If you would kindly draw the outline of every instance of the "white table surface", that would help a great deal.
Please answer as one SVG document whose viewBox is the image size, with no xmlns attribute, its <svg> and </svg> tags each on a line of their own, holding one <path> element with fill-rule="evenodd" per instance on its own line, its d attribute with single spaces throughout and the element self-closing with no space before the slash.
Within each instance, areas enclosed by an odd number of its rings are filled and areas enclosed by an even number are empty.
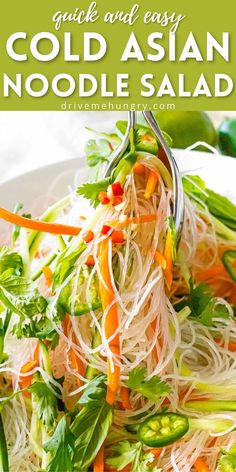
<svg viewBox="0 0 236 472">
<path fill-rule="evenodd" d="M 89 126 L 99 130 L 112 130 L 112 125 L 119 119 L 125 118 L 126 114 L 118 112 L 0 112 L 0 182 L 33 169 L 52 163 L 57 162 L 83 155 L 84 142 L 91 135 L 85 130 L 85 126 Z M 236 112 L 211 112 L 210 114 L 216 126 L 227 116 L 236 115 Z"/>
</svg>

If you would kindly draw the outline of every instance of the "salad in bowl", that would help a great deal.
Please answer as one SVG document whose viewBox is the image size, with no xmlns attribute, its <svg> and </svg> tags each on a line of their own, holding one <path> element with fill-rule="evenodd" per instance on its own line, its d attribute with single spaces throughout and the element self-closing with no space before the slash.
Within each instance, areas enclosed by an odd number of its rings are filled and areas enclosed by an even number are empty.
<svg viewBox="0 0 236 472">
<path fill-rule="evenodd" d="M 184 175 L 185 208 L 183 228 L 179 244 L 173 218 L 173 183 L 170 173 L 163 163 L 163 152 L 151 129 L 138 125 L 130 135 L 130 144 L 109 178 L 102 178 L 104 169 L 126 128 L 126 123 L 118 123 L 118 133 L 105 134 L 87 143 L 86 152 L 89 169 L 89 180 L 52 205 L 39 218 L 34 218 L 17 204 L 14 212 L 0 207 L 0 218 L 7 223 L 9 230 L 0 251 L 0 467 L 1 471 L 96 472 L 158 472 L 165 471 L 230 472 L 236 470 L 236 329 L 235 317 L 236 295 L 236 206 L 225 197 L 207 188 L 203 180 L 197 176 Z"/>
</svg>

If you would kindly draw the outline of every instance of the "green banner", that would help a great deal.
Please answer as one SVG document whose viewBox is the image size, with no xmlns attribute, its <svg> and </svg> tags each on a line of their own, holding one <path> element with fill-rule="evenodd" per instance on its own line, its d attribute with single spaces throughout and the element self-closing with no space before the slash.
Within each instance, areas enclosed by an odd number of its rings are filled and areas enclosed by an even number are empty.
<svg viewBox="0 0 236 472">
<path fill-rule="evenodd" d="M 136 2 L 131 0 L 109 1 L 41 0 L 37 2 L 30 0 L 12 1 L 1 5 L 0 54 L 1 67 L 0 78 L 0 110 L 110 110 L 143 109 L 222 110 L 236 110 L 235 78 L 236 74 L 236 59 L 235 0 L 230 0 L 221 4 L 212 0 L 196 2 L 192 0 L 148 0 Z"/>
</svg>

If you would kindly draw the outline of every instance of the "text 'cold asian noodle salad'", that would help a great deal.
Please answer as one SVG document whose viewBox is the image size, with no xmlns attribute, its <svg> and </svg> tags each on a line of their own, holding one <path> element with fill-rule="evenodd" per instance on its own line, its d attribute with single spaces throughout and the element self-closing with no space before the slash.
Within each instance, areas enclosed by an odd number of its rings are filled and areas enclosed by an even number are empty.
<svg viewBox="0 0 236 472">
<path fill-rule="evenodd" d="M 236 470 L 236 331 L 235 317 L 236 293 L 236 207 L 227 199 L 208 189 L 199 177 L 186 175 L 183 179 L 185 194 L 185 217 L 181 240 L 178 247 L 172 212 L 173 202 L 172 178 L 162 162 L 163 152 L 150 129 L 137 125 L 130 137 L 129 148 L 109 178 L 101 179 L 103 170 L 126 128 L 126 122 L 117 122 L 117 134 L 105 134 L 87 143 L 86 153 L 90 171 L 90 180 L 53 205 L 38 219 L 34 219 L 18 204 L 13 213 L 1 208 L 0 217 L 10 223 L 10 237 L 0 251 L 0 470 L 6 472 L 44 471 L 53 472 L 91 471 L 156 472 L 166 471 L 229 472 Z"/>
</svg>

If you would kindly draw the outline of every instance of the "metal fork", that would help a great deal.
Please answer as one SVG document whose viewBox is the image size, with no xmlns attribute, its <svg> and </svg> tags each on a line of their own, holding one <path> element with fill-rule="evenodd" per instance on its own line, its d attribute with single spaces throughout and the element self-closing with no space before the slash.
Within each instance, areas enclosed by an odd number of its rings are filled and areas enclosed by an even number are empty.
<svg viewBox="0 0 236 472">
<path fill-rule="evenodd" d="M 173 193 L 174 197 L 173 206 L 173 215 L 178 238 L 180 240 L 184 216 L 184 196 L 182 183 L 180 173 L 175 159 L 170 149 L 152 112 L 148 111 L 143 111 L 143 116 L 150 127 L 162 148 L 167 158 L 168 166 L 172 176 L 173 182 Z M 136 122 L 136 112 L 128 111 L 128 125 L 123 139 L 120 145 L 113 154 L 113 155 L 105 171 L 105 177 L 108 177 L 116 166 L 122 157 L 129 144 L 129 137 L 130 129 L 134 129 Z"/>
</svg>

